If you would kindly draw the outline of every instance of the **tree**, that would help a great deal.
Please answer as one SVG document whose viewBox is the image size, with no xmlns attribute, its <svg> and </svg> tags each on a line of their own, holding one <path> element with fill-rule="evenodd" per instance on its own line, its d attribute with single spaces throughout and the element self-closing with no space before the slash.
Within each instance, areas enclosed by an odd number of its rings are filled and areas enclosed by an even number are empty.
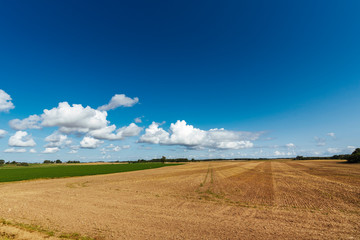
<svg viewBox="0 0 360 240">
<path fill-rule="evenodd" d="M 62 161 L 58 159 L 59 160 L 57 160 L 54 162 L 58 164 L 62 163 Z"/>
<path fill-rule="evenodd" d="M 162 156 L 161 161 L 163 164 L 165 163 L 166 159 L 166 157 L 164 156 Z"/>
<path fill-rule="evenodd" d="M 350 163 L 359 163 L 360 161 L 360 148 L 357 148 L 352 154 L 347 157 L 347 161 Z"/>
<path fill-rule="evenodd" d="M 0 159 L 0 166 L 4 165 L 5 164 L 5 160 Z"/>
</svg>

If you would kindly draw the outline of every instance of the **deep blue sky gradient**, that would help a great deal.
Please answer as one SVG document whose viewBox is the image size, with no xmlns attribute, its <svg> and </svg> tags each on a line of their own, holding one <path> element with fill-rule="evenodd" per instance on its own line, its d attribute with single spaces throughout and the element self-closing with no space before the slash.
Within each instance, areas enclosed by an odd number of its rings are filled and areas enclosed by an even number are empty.
<svg viewBox="0 0 360 240">
<path fill-rule="evenodd" d="M 323 153 L 329 147 L 344 148 L 349 145 L 359 145 L 360 95 L 360 1 L 254 1 L 245 1 L 14 1 L 0 1 L 0 88 L 10 94 L 16 107 L 10 114 L 1 113 L 0 128 L 11 132 L 6 122 L 14 118 L 24 118 L 32 114 L 41 114 L 43 110 L 53 108 L 60 102 L 78 103 L 95 108 L 108 102 L 114 94 L 123 93 L 130 97 L 139 97 L 141 103 L 133 107 L 109 112 L 109 120 L 119 126 L 131 123 L 135 117 L 144 116 L 144 127 L 153 121 L 170 123 L 183 119 L 198 128 L 206 129 L 223 127 L 230 130 L 255 131 L 267 131 L 273 143 L 264 142 L 259 145 L 283 145 L 292 141 L 304 152 L 316 149 L 313 137 L 335 132 L 339 136 L 335 146 L 324 146 Z M 7 139 L 2 139 L 0 143 L 6 148 Z"/>
</svg>

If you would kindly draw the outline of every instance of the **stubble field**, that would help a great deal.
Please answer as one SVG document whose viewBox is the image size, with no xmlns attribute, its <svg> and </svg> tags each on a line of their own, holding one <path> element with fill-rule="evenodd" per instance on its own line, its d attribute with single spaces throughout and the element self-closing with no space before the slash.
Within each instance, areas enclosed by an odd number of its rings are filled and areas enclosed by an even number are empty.
<svg viewBox="0 0 360 240">
<path fill-rule="evenodd" d="M 141 171 L 58 179 L 26 181 L 0 184 L 0 218 L 5 219 L 12 224 L 0 223 L 0 238 L 13 239 L 57 239 L 62 234 L 67 233 L 68 238 L 78 239 L 80 235 L 98 239 L 322 239 L 360 239 L 360 164 L 345 164 L 340 161 L 299 161 L 278 160 L 274 161 L 237 161 L 201 162 Z M 30 233 L 28 228 L 24 230 L 19 223 L 39 226 L 55 233 L 53 237 L 47 238 L 47 231 Z"/>
</svg>

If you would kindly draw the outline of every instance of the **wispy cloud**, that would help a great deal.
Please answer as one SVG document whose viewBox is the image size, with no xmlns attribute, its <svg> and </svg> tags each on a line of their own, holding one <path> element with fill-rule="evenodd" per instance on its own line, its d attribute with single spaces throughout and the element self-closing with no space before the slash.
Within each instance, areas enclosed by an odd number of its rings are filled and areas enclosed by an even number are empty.
<svg viewBox="0 0 360 240">
<path fill-rule="evenodd" d="M 24 148 L 7 148 L 9 149 L 5 149 L 4 152 L 7 153 L 25 153 L 26 151 L 26 149 Z"/>
<path fill-rule="evenodd" d="M 131 107 L 137 103 L 139 102 L 139 98 L 136 97 L 134 98 L 133 99 L 128 97 L 123 94 L 117 94 L 113 96 L 108 104 L 104 105 L 99 107 L 98 110 L 102 111 L 106 111 L 118 108 L 119 107 Z"/>
</svg>

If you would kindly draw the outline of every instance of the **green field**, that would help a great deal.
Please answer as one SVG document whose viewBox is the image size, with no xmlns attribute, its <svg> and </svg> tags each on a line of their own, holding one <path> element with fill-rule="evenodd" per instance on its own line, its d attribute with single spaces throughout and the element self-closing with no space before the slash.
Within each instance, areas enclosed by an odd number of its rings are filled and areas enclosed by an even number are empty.
<svg viewBox="0 0 360 240">
<path fill-rule="evenodd" d="M 88 165 L 81 164 L 77 165 L 68 165 L 46 164 L 34 164 L 27 167 L 13 166 L 8 166 L 0 167 L 0 182 L 8 182 L 26 180 L 36 179 L 53 178 L 58 178 L 80 176 L 91 175 L 106 174 L 132 171 L 148 169 L 164 167 L 165 166 L 173 166 L 178 164 L 147 163 L 136 163 L 132 164 L 110 164 Z"/>
</svg>

